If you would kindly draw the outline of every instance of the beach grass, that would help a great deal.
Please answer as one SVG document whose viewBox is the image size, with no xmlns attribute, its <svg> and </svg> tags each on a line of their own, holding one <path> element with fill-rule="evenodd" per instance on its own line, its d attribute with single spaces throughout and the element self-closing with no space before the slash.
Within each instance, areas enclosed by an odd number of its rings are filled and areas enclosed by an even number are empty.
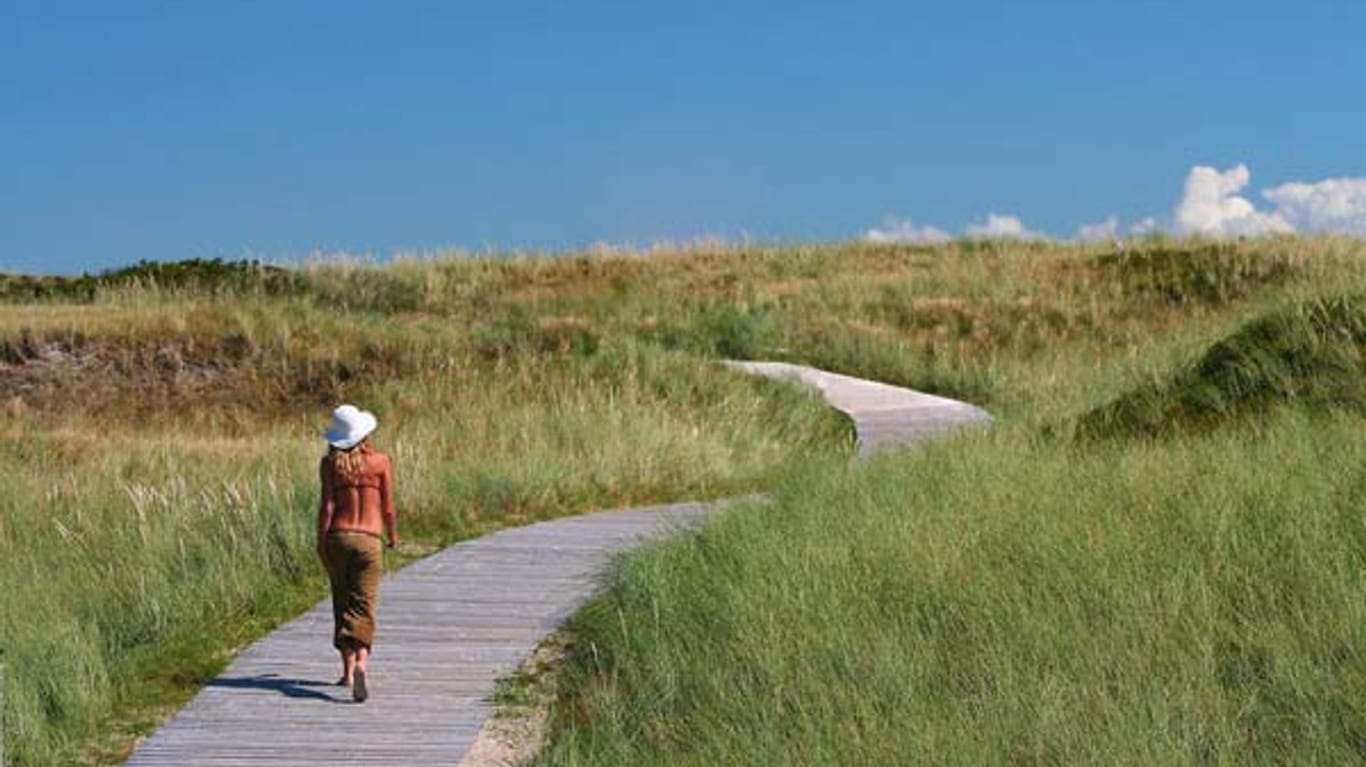
<svg viewBox="0 0 1366 767">
<path fill-rule="evenodd" d="M 1111 247 L 968 241 L 937 246 L 699 244 L 689 247 L 539 256 L 409 258 L 385 265 L 343 260 L 281 269 L 246 263 L 196 262 L 174 269 L 144 265 L 79 280 L 0 280 L 0 579 L 0 644 L 6 671 L 6 757 L 15 764 L 113 763 L 249 641 L 326 595 L 311 543 L 321 431 L 336 403 L 351 399 L 380 415 L 379 445 L 396 456 L 401 524 L 413 545 L 389 564 L 498 527 L 602 508 L 778 489 L 779 504 L 755 513 L 728 513 L 701 536 L 627 561 L 607 598 L 582 616 L 589 656 L 574 656 L 549 759 L 575 763 L 602 758 L 682 759 L 667 733 L 705 722 L 723 734 L 751 726 L 720 702 L 744 697 L 699 675 L 704 657 L 661 659 L 674 631 L 738 630 L 742 612 L 706 620 L 691 601 L 663 606 L 649 572 L 667 560 L 679 582 L 733 606 L 791 585 L 762 552 L 788 544 L 811 554 L 794 577 L 831 580 L 829 597 L 904 587 L 916 614 L 945 610 L 1006 632 L 1032 610 L 1044 622 L 1064 603 L 1045 599 L 1068 572 L 1047 570 L 996 602 L 954 604 L 945 581 L 918 582 L 920 536 L 988 588 L 1009 582 L 1046 544 L 1073 548 L 1071 566 L 1124 568 L 1121 548 L 1088 553 L 1053 536 L 1082 535 L 1084 509 L 1067 501 L 1072 466 L 1084 467 L 1090 502 L 1113 502 L 1125 487 L 1186 477 L 1187 496 L 1200 501 L 1204 475 L 1184 473 L 1182 459 L 1212 462 L 1221 449 L 1227 497 L 1261 458 L 1316 465 L 1320 424 L 1345 448 L 1354 413 L 1335 421 L 1272 406 L 1214 431 L 1084 439 L 1086 414 L 1178 385 L 1213 344 L 1264 318 L 1323 297 L 1366 293 L 1361 246 L 1351 240 L 1286 238 L 1228 244 L 1158 241 Z M 913 753 L 920 741 L 849 722 L 822 702 L 861 698 L 868 690 L 838 688 L 853 675 L 892 688 L 895 674 L 873 679 L 909 620 L 867 594 L 847 607 L 773 601 L 771 641 L 790 635 L 798 644 L 770 646 L 773 668 L 745 683 L 746 696 L 774 679 L 790 694 L 782 673 L 811 665 L 833 669 L 801 689 L 808 702 L 764 711 L 760 746 L 791 755 L 809 726 L 825 750 L 862 742 L 867 754 Z M 744 377 L 716 363 L 731 357 L 788 360 L 966 399 L 991 409 L 1001 427 L 993 436 L 860 467 L 850 465 L 851 427 L 806 390 Z M 989 699 L 1008 677 L 1037 692 L 1024 659 L 1053 652 L 1040 633 L 1026 651 L 985 636 L 955 669 L 990 660 L 1003 676 L 973 683 L 982 710 L 1029 720 L 1011 701 Z M 942 700 L 913 702 L 932 709 L 946 747 L 970 728 L 945 681 L 931 675 L 917 682 Z M 1121 621 L 1159 566 L 1154 558 L 1091 600 Z M 1322 493 L 1346 480 L 1314 474 L 1279 491 L 1288 503 L 1328 504 Z M 907 566 L 891 585 L 853 550 L 882 534 L 885 564 Z M 642 666 L 672 668 L 668 703 L 698 720 L 645 705 L 662 695 Z M 716 657 L 715 673 L 746 678 L 753 644 Z M 992 560 L 982 559 L 939 518 L 992 537 Z M 1151 517 L 1129 536 L 1181 535 L 1175 513 Z M 716 552 L 718 568 L 683 568 L 697 545 Z M 603 609 L 635 626 L 628 641 L 612 636 Z M 1034 535 L 1014 549 L 996 514 Z M 909 492 L 917 501 L 889 522 L 886 503 Z M 905 657 L 888 669 L 931 671 L 927 656 Z M 675 619 L 639 629 L 640 607 Z M 1271 433 L 1294 455 L 1256 452 Z M 863 716 L 895 703 L 868 693 Z M 963 752 L 1001 755 L 999 738 Z M 1061 735 L 1047 747 L 1087 754 Z M 1181 506 L 1181 496 L 1154 496 L 1153 504 Z M 1171 547 L 1174 567 L 1191 555 Z"/>
<path fill-rule="evenodd" d="M 622 561 L 607 595 L 577 616 L 565 698 L 557 711 L 557 736 L 540 763 L 605 765 L 822 764 L 1344 764 L 1360 762 L 1366 745 L 1366 524 L 1360 511 L 1366 468 L 1360 416 L 1327 417 L 1280 410 L 1257 426 L 1165 441 L 1113 443 L 1087 449 L 1009 429 L 880 459 L 865 467 L 799 471 L 778 484 L 773 503 L 726 511 L 694 537 L 667 542 Z"/>
</svg>

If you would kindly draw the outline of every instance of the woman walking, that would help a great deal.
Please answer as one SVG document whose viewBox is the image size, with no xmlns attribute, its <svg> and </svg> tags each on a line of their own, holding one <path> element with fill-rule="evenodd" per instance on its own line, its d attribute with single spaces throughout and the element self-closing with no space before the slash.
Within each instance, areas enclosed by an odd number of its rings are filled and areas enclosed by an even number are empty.
<svg viewBox="0 0 1366 767">
<path fill-rule="evenodd" d="M 331 427 L 323 436 L 330 446 L 320 465 L 321 493 L 317 533 L 317 550 L 330 578 L 334 617 L 333 645 L 341 655 L 343 670 L 339 684 L 352 687 L 354 701 L 364 702 L 368 696 L 366 673 L 375 630 L 378 589 L 382 566 L 381 536 L 386 534 L 391 548 L 398 545 L 390 457 L 374 449 L 369 440 L 378 423 L 374 415 L 346 403 L 335 410 Z"/>
</svg>

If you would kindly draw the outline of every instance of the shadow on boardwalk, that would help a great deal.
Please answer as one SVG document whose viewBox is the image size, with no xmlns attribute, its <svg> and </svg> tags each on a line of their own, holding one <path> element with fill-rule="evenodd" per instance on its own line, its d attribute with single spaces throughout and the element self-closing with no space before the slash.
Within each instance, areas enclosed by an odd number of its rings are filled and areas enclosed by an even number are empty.
<svg viewBox="0 0 1366 767">
<path fill-rule="evenodd" d="M 347 691 L 333 682 L 278 677 L 276 674 L 263 674 L 249 677 L 219 677 L 209 682 L 207 687 L 216 687 L 273 691 L 290 698 L 319 700 L 337 703 L 353 703 L 348 691 L 344 697 L 335 697 L 322 689 Z"/>
</svg>

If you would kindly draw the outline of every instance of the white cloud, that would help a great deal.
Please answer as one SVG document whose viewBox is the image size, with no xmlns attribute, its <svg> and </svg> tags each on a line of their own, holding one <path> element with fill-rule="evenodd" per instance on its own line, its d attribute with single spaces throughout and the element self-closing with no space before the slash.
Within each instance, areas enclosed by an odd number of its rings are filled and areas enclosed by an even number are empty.
<svg viewBox="0 0 1366 767">
<path fill-rule="evenodd" d="M 1335 178 L 1312 183 L 1291 182 L 1265 190 L 1262 195 L 1276 207 L 1276 214 L 1293 225 L 1294 229 L 1303 232 L 1334 232 L 1366 237 L 1366 178 Z"/>
<path fill-rule="evenodd" d="M 996 239 L 1047 239 L 1047 235 L 1026 229 L 1019 218 L 1011 215 L 1000 215 L 993 212 L 988 214 L 986 223 L 969 225 L 965 231 L 965 236 L 973 238 Z"/>
<path fill-rule="evenodd" d="M 910 220 L 887 219 L 884 229 L 873 228 L 866 231 L 864 237 L 868 241 L 878 243 L 921 243 L 930 244 L 947 242 L 954 238 L 949 232 L 930 225 L 914 226 Z"/>
<path fill-rule="evenodd" d="M 1223 171 L 1209 166 L 1193 166 L 1188 173 L 1180 199 L 1169 222 L 1149 216 L 1124 227 L 1117 215 L 1077 228 L 1077 241 L 1119 240 L 1122 231 L 1131 237 L 1145 237 L 1167 230 L 1179 236 L 1198 235 L 1217 237 L 1254 236 L 1283 233 L 1337 233 L 1366 238 L 1366 178 L 1333 178 L 1312 182 L 1290 182 L 1266 189 L 1260 194 L 1271 206 L 1261 210 L 1242 194 L 1252 177 L 1245 163 Z M 951 240 L 955 235 L 931 225 L 914 226 L 910 220 L 889 219 L 884 228 L 869 229 L 863 237 L 874 242 L 940 243 Z M 1046 233 L 1029 230 L 1018 217 L 991 212 L 984 222 L 968 225 L 961 236 L 971 238 L 1004 239 L 1050 239 Z"/>
<path fill-rule="evenodd" d="M 1191 169 L 1186 179 L 1182 198 L 1175 209 L 1174 222 L 1177 233 L 1182 235 L 1197 234 L 1216 236 L 1251 236 L 1294 231 L 1294 227 L 1278 212 L 1267 213 L 1257 210 L 1251 202 L 1237 194 L 1250 182 L 1250 173 L 1246 165 L 1240 164 L 1224 173 L 1207 166 L 1197 166 Z"/>
<path fill-rule="evenodd" d="M 864 240 L 877 243 L 915 243 L 934 244 L 952 241 L 955 236 L 950 232 L 932 225 L 914 225 L 911 221 L 889 218 L 882 228 L 875 228 L 865 231 Z M 972 238 L 991 239 L 1048 239 L 1048 235 L 1027 229 L 1018 217 L 990 213 L 984 223 L 969 225 L 961 236 Z"/>
<path fill-rule="evenodd" d="M 1119 222 L 1117 216 L 1111 215 L 1105 221 L 1080 226 L 1077 231 L 1076 239 L 1083 242 L 1112 241 L 1118 238 Z"/>
<path fill-rule="evenodd" d="M 1139 237 L 1145 237 L 1162 231 L 1164 227 L 1156 218 L 1149 216 L 1131 225 L 1128 229 L 1130 236 Z"/>
</svg>

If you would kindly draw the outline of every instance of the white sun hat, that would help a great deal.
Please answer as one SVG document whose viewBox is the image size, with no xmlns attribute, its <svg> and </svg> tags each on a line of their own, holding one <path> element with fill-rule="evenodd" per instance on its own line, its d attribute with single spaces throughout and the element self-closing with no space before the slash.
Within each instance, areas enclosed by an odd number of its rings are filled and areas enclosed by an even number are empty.
<svg viewBox="0 0 1366 767">
<path fill-rule="evenodd" d="M 344 450 L 350 449 L 366 438 L 377 426 L 377 419 L 372 413 L 360 410 L 352 404 L 344 404 L 333 411 L 331 428 L 322 436 L 333 447 Z"/>
</svg>

